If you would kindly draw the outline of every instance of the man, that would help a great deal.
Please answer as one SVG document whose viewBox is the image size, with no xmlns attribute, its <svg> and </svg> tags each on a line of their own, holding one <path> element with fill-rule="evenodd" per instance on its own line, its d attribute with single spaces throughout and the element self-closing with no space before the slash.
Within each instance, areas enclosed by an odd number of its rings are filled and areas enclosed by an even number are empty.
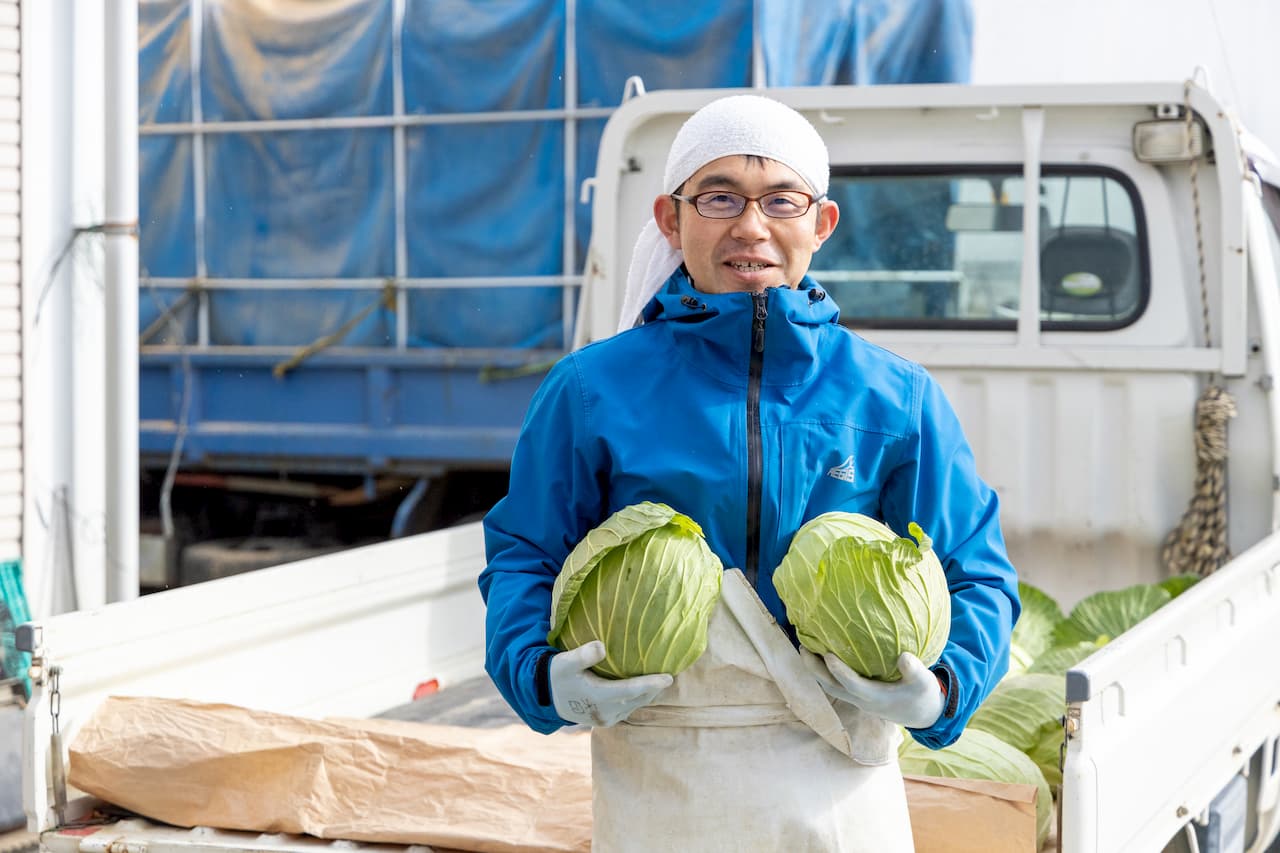
<svg viewBox="0 0 1280 853">
<path fill-rule="evenodd" d="M 489 564 L 479 582 L 487 604 L 487 669 L 503 695 L 529 725 L 545 733 L 571 722 L 593 727 L 594 844 L 600 850 L 910 851 L 911 833 L 895 749 L 899 725 L 935 749 L 956 740 L 969 716 L 1007 669 L 1009 635 L 1019 610 L 1015 574 L 1006 557 L 994 493 L 979 479 L 955 413 L 925 370 L 870 344 L 839 325 L 835 303 L 807 274 L 811 258 L 840 221 L 838 207 L 826 198 L 830 169 L 822 138 L 801 115 L 772 99 L 749 95 L 721 98 L 695 113 L 678 132 L 668 158 L 663 190 L 634 252 L 620 334 L 570 354 L 554 367 L 532 402 L 512 463 L 509 495 L 485 518 Z M 553 582 L 568 553 L 585 534 L 621 507 L 647 500 L 668 504 L 698 522 L 727 569 L 704 655 L 676 678 L 663 674 L 611 681 L 589 672 L 605 653 L 599 642 L 561 653 L 546 644 Z M 930 535 L 948 576 L 953 616 L 947 648 L 931 671 L 910 654 L 900 659 L 901 681 L 883 684 L 859 677 L 831 655 L 824 660 L 797 649 L 779 627 L 789 624 L 771 578 L 801 524 L 832 509 L 867 513 L 902 534 L 914 520 Z"/>
</svg>

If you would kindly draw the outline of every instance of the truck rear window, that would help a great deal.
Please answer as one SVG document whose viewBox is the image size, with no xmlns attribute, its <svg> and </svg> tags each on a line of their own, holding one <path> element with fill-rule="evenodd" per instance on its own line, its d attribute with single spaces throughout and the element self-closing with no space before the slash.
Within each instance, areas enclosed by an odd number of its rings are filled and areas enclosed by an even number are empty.
<svg viewBox="0 0 1280 853">
<path fill-rule="evenodd" d="M 842 322 L 853 327 L 904 328 L 1014 328 L 1018 314 L 1023 247 L 1022 219 L 1025 190 L 1020 166 L 940 171 L 857 168 L 833 169 L 829 197 L 839 204 L 842 218 L 834 234 L 814 257 L 811 273 L 840 304 Z M 1044 166 L 1039 187 L 1041 328 L 1111 330 L 1134 322 L 1146 305 L 1149 282 L 1146 237 L 1141 209 L 1134 186 L 1119 172 L 1094 168 Z"/>
</svg>

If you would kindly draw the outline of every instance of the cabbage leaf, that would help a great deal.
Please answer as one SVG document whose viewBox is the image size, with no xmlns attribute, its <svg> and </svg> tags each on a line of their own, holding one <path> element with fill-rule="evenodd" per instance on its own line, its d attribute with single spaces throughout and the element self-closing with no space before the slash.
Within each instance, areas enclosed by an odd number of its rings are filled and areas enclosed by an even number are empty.
<svg viewBox="0 0 1280 853">
<path fill-rule="evenodd" d="M 1176 597 L 1199 581 L 1201 577 L 1195 574 L 1180 574 L 1165 579 L 1156 585 L 1168 591 L 1172 597 Z"/>
<path fill-rule="evenodd" d="M 1172 597 L 1168 591 L 1154 584 L 1139 584 L 1122 589 L 1097 592 L 1078 602 L 1072 609 L 1068 617 L 1054 629 L 1054 646 L 1068 645 L 1084 641 L 1111 640 L 1134 626 L 1170 601 Z"/>
<path fill-rule="evenodd" d="M 1053 647 L 1036 658 L 1026 672 L 1030 674 L 1045 673 L 1064 677 L 1067 671 L 1091 655 L 1106 644 L 1105 638 L 1092 641 L 1082 641 L 1068 645 Z"/>
<path fill-rule="evenodd" d="M 1009 672 L 1013 674 L 1028 670 L 1034 661 L 1052 646 L 1055 627 L 1066 618 L 1056 601 L 1037 587 L 1020 580 L 1017 584 L 1022 611 L 1012 633 Z"/>
<path fill-rule="evenodd" d="M 995 735 L 1035 760 L 1050 785 L 1061 785 L 1061 773 L 1056 745 L 1061 743 L 1065 710 L 1065 677 L 1060 674 L 1039 673 L 1005 677 L 974 713 L 967 726 Z M 1054 745 L 1045 750 L 1045 743 Z"/>
</svg>

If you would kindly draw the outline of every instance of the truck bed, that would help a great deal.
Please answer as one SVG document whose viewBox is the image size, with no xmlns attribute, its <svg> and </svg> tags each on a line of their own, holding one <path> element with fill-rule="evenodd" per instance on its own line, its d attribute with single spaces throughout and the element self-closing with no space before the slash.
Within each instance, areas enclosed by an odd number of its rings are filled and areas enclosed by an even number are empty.
<svg viewBox="0 0 1280 853">
<path fill-rule="evenodd" d="M 385 851 L 389 853 L 461 853 L 447 848 L 418 845 L 375 844 L 342 840 L 334 841 L 299 835 L 222 830 L 206 827 L 184 828 L 161 823 L 127 813 L 107 804 L 95 803 L 97 811 L 87 820 L 48 831 L 41 836 L 41 847 L 53 853 L 114 853 L 124 841 L 126 850 L 153 853 L 224 853 L 249 850 L 259 853 L 322 853 L 335 850 Z M 379 719 L 480 728 L 493 728 L 522 723 L 503 699 L 487 676 L 481 675 L 375 715 Z M 1039 853 L 1049 853 L 1057 848 L 1057 834 L 1053 831 Z"/>
<path fill-rule="evenodd" d="M 375 715 L 376 718 L 479 728 L 493 728 L 513 724 L 521 724 L 521 720 L 504 700 L 488 677 L 482 675 L 461 682 L 443 690 Z"/>
</svg>

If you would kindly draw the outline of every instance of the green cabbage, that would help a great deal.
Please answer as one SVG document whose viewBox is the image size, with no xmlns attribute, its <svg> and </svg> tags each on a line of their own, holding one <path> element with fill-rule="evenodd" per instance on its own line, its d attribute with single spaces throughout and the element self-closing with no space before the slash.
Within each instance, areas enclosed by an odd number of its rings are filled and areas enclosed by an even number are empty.
<svg viewBox="0 0 1280 853">
<path fill-rule="evenodd" d="M 553 588 L 550 644 L 565 651 L 599 639 L 604 643 L 607 657 L 593 668 L 601 676 L 618 678 L 660 673 L 677 674 L 689 666 L 706 650 L 708 620 L 720 592 L 723 565 L 707 545 L 700 527 L 694 521 L 663 504 L 644 502 L 621 509 L 583 538 L 568 556 Z"/>
<path fill-rule="evenodd" d="M 1018 589 L 1021 605 L 1021 613 L 1012 633 L 1010 655 L 1009 673 L 1014 674 L 1028 670 L 1036 659 L 1052 647 L 1055 627 L 1065 618 L 1056 600 L 1039 589 L 1019 580 Z"/>
<path fill-rule="evenodd" d="M 1042 772 L 1028 756 L 993 734 L 973 728 L 966 728 L 955 743 L 940 750 L 931 750 L 906 737 L 898 752 L 902 773 L 927 776 L 979 779 L 1010 783 L 1028 784 L 1036 786 L 1037 850 L 1042 847 L 1050 829 L 1051 815 L 1051 792 Z"/>
<path fill-rule="evenodd" d="M 896 536 L 890 528 L 869 516 L 833 511 L 814 518 L 799 529 L 772 579 L 803 647 L 821 655 L 830 651 L 855 671 L 867 677 L 888 681 L 898 681 L 897 657 L 903 652 L 912 652 L 928 666 L 938 661 L 948 638 L 951 615 L 949 589 L 940 561 L 931 549 L 931 541 L 915 522 L 908 527 L 917 542 Z"/>
<path fill-rule="evenodd" d="M 1063 738 L 1063 717 L 1065 713 L 1065 679 L 1063 675 L 1042 673 L 1005 677 L 971 717 L 967 727 L 993 734 L 1034 760 L 1050 785 L 1061 785 L 1058 748 Z"/>
</svg>

